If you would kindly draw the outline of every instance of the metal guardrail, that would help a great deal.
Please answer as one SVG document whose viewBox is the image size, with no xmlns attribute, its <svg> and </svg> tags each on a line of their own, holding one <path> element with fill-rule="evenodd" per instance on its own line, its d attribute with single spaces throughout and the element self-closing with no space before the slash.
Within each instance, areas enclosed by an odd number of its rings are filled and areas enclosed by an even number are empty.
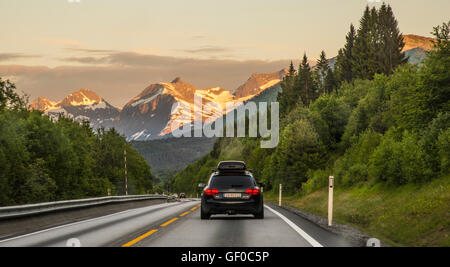
<svg viewBox="0 0 450 267">
<path fill-rule="evenodd" d="M 4 207 L 0 207 L 0 220 L 5 219 L 9 219 L 29 216 L 42 214 L 52 212 L 96 206 L 113 203 L 118 203 L 125 202 L 146 200 L 155 199 L 169 199 L 172 197 L 165 195 L 134 195 L 132 196 L 115 196 L 95 198 L 75 200 L 60 201 L 26 205 Z"/>
</svg>

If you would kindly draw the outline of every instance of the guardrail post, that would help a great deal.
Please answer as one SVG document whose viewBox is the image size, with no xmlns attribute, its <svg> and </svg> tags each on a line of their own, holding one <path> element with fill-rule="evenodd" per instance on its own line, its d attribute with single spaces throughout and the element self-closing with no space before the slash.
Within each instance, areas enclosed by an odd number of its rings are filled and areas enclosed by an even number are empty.
<svg viewBox="0 0 450 267">
<path fill-rule="evenodd" d="M 335 177 L 331 176 L 329 178 L 329 195 L 328 200 L 329 198 L 328 205 L 328 226 L 332 226 L 333 210 L 333 196 L 334 182 L 334 178 Z"/>
</svg>

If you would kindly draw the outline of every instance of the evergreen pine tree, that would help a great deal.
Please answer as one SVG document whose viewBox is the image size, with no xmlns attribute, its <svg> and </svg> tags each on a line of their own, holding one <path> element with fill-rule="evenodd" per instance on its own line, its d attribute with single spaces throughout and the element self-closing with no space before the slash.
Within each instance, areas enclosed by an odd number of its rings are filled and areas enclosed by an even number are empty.
<svg viewBox="0 0 450 267">
<path fill-rule="evenodd" d="M 390 6 L 383 3 L 379 10 L 378 15 L 378 36 L 379 40 L 378 55 L 379 72 L 389 75 L 392 74 L 394 69 L 398 66 L 406 63 L 407 59 L 402 51 L 405 45 L 402 34 L 400 32 L 397 21 Z"/>
<path fill-rule="evenodd" d="M 322 93 L 326 93 L 325 88 L 325 79 L 327 75 L 329 68 L 329 62 L 324 51 L 322 50 L 321 54 L 316 66 L 316 71 L 318 78 L 319 84 L 319 92 Z"/>
<path fill-rule="evenodd" d="M 338 86 L 337 83 L 333 70 L 330 68 L 329 68 L 326 75 L 324 83 L 324 89 L 326 93 L 330 94 L 334 91 L 332 90 L 336 90 L 336 94 Z"/>
<path fill-rule="evenodd" d="M 336 62 L 336 68 L 335 68 L 338 73 L 339 78 L 338 78 L 340 82 L 344 81 L 348 82 L 352 81 L 354 76 L 352 69 L 353 58 L 354 50 L 353 52 L 356 36 L 356 32 L 352 23 L 350 26 L 350 30 L 346 37 L 346 43 L 343 49 L 339 50 L 338 56 Z"/>
<path fill-rule="evenodd" d="M 281 83 L 282 92 L 278 94 L 277 101 L 280 105 L 280 111 L 282 115 L 288 113 L 295 104 L 299 96 L 298 95 L 298 90 L 295 89 L 296 71 L 292 61 L 291 62 L 289 69 L 288 74 L 286 75 Z"/>
<path fill-rule="evenodd" d="M 296 73 L 296 72 L 293 62 L 291 61 L 289 69 L 289 71 L 288 75 L 290 76 L 294 76 Z"/>
<path fill-rule="evenodd" d="M 297 78 L 295 83 L 295 87 L 298 91 L 299 97 L 304 105 L 307 106 L 311 103 L 317 98 L 319 94 L 315 81 L 313 77 L 313 73 L 309 64 L 308 59 L 305 52 L 303 59 L 299 68 Z"/>
<path fill-rule="evenodd" d="M 376 30 L 377 12 L 375 8 L 369 9 L 368 5 L 364 12 L 364 14 L 360 21 L 360 27 L 358 30 L 357 35 L 354 46 L 354 55 L 352 63 L 352 71 L 354 75 L 354 78 L 368 79 L 372 79 L 374 75 L 379 68 L 377 63 L 376 44 Z"/>
</svg>

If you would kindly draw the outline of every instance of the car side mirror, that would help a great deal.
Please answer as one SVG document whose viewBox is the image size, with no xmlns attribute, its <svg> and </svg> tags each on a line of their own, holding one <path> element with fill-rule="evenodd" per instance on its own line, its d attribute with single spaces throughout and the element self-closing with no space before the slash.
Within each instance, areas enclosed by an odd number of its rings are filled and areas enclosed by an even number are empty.
<svg viewBox="0 0 450 267">
<path fill-rule="evenodd" d="M 253 173 L 253 170 L 251 169 L 246 170 L 251 173 Z"/>
<path fill-rule="evenodd" d="M 212 173 L 215 173 L 217 171 L 214 169 L 212 169 Z"/>
</svg>

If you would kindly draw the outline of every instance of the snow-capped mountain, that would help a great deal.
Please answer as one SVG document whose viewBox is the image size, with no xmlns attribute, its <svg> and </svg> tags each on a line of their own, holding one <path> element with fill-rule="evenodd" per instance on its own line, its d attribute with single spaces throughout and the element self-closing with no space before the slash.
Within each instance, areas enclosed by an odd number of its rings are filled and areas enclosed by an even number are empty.
<svg viewBox="0 0 450 267">
<path fill-rule="evenodd" d="M 232 92 L 220 87 L 200 89 L 178 78 L 169 83 L 162 83 L 153 84 L 146 88 L 141 93 L 126 104 L 121 112 L 117 127 L 119 131 L 127 136 L 129 140 L 135 140 L 140 141 L 161 138 L 165 137 L 170 134 L 172 129 L 180 127 L 186 124 L 192 125 L 194 119 L 192 114 L 184 112 L 188 109 L 194 112 L 194 95 L 202 96 L 202 121 L 206 121 L 211 122 L 223 115 L 226 114 L 226 103 L 232 103 L 236 107 L 241 103 L 252 99 L 260 95 L 269 88 L 276 88 L 277 93 L 279 89 L 279 84 L 288 71 L 282 69 L 281 71 L 267 74 L 254 74 L 249 78 L 247 82 Z M 207 112 L 205 107 L 209 102 L 214 102 L 220 104 L 222 109 L 222 113 Z"/>
<path fill-rule="evenodd" d="M 91 90 L 85 89 L 81 89 L 69 95 L 62 100 L 58 102 L 53 101 L 43 97 L 38 98 L 29 106 L 33 109 L 40 110 L 54 119 L 58 119 L 61 114 L 68 117 L 72 118 L 76 121 L 81 122 L 85 120 L 88 120 L 94 129 L 101 127 L 108 128 L 113 127 L 117 117 L 119 116 L 119 110 L 111 105 Z"/>
<path fill-rule="evenodd" d="M 57 104 L 57 102 L 55 102 L 44 97 L 38 97 L 38 98 L 34 100 L 30 106 L 31 109 L 39 110 L 44 111 L 56 108 Z"/>
<path fill-rule="evenodd" d="M 121 109 L 112 106 L 93 91 L 84 89 L 74 92 L 58 102 L 42 97 L 37 98 L 30 106 L 30 108 L 40 110 L 56 120 L 62 114 L 79 122 L 89 120 L 94 129 L 101 127 L 107 128 L 114 127 L 129 140 L 135 140 L 139 141 L 169 137 L 173 128 L 181 127 L 186 124 L 192 125 L 194 119 L 192 114 L 183 111 L 189 109 L 194 113 L 194 95 L 202 96 L 202 122 L 212 122 L 226 113 L 226 104 L 232 102 L 235 109 L 240 103 L 254 99 L 260 101 L 275 100 L 277 92 L 281 89 L 279 84 L 288 71 L 282 69 L 281 71 L 267 74 L 253 74 L 247 81 L 233 92 L 220 87 L 201 89 L 178 78 L 168 83 L 162 82 L 148 86 L 138 95 L 132 99 Z M 218 103 L 221 107 L 221 112 L 207 112 L 205 106 L 211 102 Z"/>
<path fill-rule="evenodd" d="M 282 71 L 276 72 L 266 74 L 256 73 L 251 76 L 248 81 L 235 90 L 234 95 L 238 98 L 250 98 L 255 96 L 259 94 L 268 88 L 275 86 L 280 83 L 283 78 L 287 73 L 288 71 L 287 69 L 283 69 Z"/>
</svg>

